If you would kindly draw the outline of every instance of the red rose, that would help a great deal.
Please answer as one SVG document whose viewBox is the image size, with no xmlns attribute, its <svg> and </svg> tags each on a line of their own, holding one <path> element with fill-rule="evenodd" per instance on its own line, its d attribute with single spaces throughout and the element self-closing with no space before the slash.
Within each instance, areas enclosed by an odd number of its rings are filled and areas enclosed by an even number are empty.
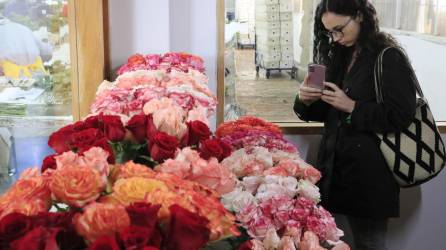
<svg viewBox="0 0 446 250">
<path fill-rule="evenodd" d="M 85 122 L 82 121 L 78 121 L 73 124 L 72 125 L 73 131 L 80 131 L 90 128 Z"/>
<path fill-rule="evenodd" d="M 95 142 L 103 137 L 103 135 L 100 130 L 94 128 L 91 128 L 71 134 L 71 138 L 70 139 L 72 148 L 74 148 L 78 149 L 88 147 L 94 144 Z"/>
<path fill-rule="evenodd" d="M 168 231 L 166 243 L 166 249 L 179 250 L 199 249 L 203 247 L 207 244 L 210 234 L 210 230 L 206 227 L 209 222 L 206 218 L 200 216 L 185 209 L 178 205 L 173 205 L 169 207 L 171 214 L 171 219 Z"/>
<path fill-rule="evenodd" d="M 152 205 L 149 203 L 141 202 L 137 202 L 125 208 L 129 216 L 131 221 L 131 225 L 134 225 L 147 227 L 153 230 L 155 226 L 157 223 L 157 215 L 161 205 Z"/>
<path fill-rule="evenodd" d="M 153 137 L 151 142 L 150 153 L 151 157 L 156 161 L 161 162 L 167 159 L 172 158 L 174 157 L 179 143 L 176 137 L 172 136 L 169 135 L 163 132 L 157 132 Z"/>
<path fill-rule="evenodd" d="M 207 139 L 211 136 L 211 132 L 208 126 L 204 123 L 200 121 L 196 120 L 197 121 L 192 121 L 187 124 L 189 129 L 188 141 L 187 145 L 198 145 L 199 142 L 203 140 Z"/>
<path fill-rule="evenodd" d="M 0 249 L 7 249 L 7 245 L 3 244 L 8 244 L 24 235 L 31 230 L 32 226 L 32 222 L 31 218 L 23 214 L 19 213 L 10 213 L 2 218 L 0 221 Z"/>
<path fill-rule="evenodd" d="M 84 121 L 85 125 L 86 123 L 87 128 L 101 128 L 100 119 L 99 115 L 95 115 L 93 116 L 87 117 Z"/>
<path fill-rule="evenodd" d="M 107 139 L 114 142 L 122 141 L 124 139 L 126 131 L 119 116 L 107 115 L 102 115 L 101 118 L 103 123 L 104 129 L 104 133 Z"/>
<path fill-rule="evenodd" d="M 254 245 L 253 244 L 251 240 L 250 240 L 248 241 L 247 241 L 240 245 L 237 249 L 238 250 L 252 250 Z"/>
<path fill-rule="evenodd" d="M 75 213 L 71 212 L 40 212 L 40 213 L 34 216 L 32 216 L 33 224 L 36 228 L 38 226 L 49 227 L 54 227 L 69 228 L 73 226 L 72 220 Z"/>
<path fill-rule="evenodd" d="M 87 249 L 92 250 L 101 250 L 105 249 L 110 250 L 120 250 L 119 244 L 117 242 L 116 238 L 113 236 L 102 236 L 93 242 L 93 244 Z"/>
<path fill-rule="evenodd" d="M 37 227 L 30 231 L 24 236 L 19 239 L 12 242 L 11 247 L 12 249 L 21 250 L 29 250 L 52 249 L 59 249 L 56 238 L 57 234 L 60 229 L 53 228 Z"/>
<path fill-rule="evenodd" d="M 50 155 L 46 157 L 45 157 L 42 163 L 41 169 L 41 173 L 43 173 L 48 169 L 55 169 L 57 168 L 56 159 L 55 161 L 55 156 L 57 156 L 57 154 L 52 154 L 54 155 Z"/>
<path fill-rule="evenodd" d="M 64 229 L 58 232 L 57 237 L 56 237 L 59 248 L 60 249 L 67 250 L 71 250 L 86 249 L 87 247 L 84 238 L 79 235 L 74 228 L 72 229 Z"/>
<path fill-rule="evenodd" d="M 162 241 L 162 236 L 159 228 L 157 227 L 155 227 L 155 231 L 154 229 L 151 236 L 151 238 L 148 243 L 149 246 L 156 247 L 158 249 L 162 248 L 161 247 Z"/>
<path fill-rule="evenodd" d="M 200 142 L 200 156 L 206 160 L 212 157 L 214 157 L 218 159 L 218 161 L 222 161 L 224 158 L 228 157 L 231 153 L 231 146 L 225 142 L 219 139 L 208 139 Z"/>
<path fill-rule="evenodd" d="M 147 119 L 146 115 L 134 115 L 128 122 L 126 128 L 131 131 L 131 132 L 135 138 L 139 143 L 143 143 L 146 139 Z"/>
<path fill-rule="evenodd" d="M 157 247 L 150 246 L 146 246 L 141 249 L 143 250 L 159 250 L 159 248 Z"/>
<path fill-rule="evenodd" d="M 74 126 L 70 124 L 70 125 L 66 126 L 51 134 L 48 141 L 48 145 L 59 154 L 71 150 L 69 142 L 70 142 L 71 135 L 74 131 Z"/>
<path fill-rule="evenodd" d="M 152 114 L 151 114 L 147 116 L 146 124 L 147 128 L 146 132 L 146 136 L 149 141 L 151 141 L 153 137 L 154 137 L 157 132 L 157 129 L 155 125 L 154 126 L 153 118 Z"/>
<path fill-rule="evenodd" d="M 134 226 L 132 225 L 122 230 L 119 235 L 122 243 L 124 245 L 125 249 L 138 249 L 144 246 L 148 243 L 151 236 L 151 230 L 148 228 L 140 226 Z"/>
</svg>

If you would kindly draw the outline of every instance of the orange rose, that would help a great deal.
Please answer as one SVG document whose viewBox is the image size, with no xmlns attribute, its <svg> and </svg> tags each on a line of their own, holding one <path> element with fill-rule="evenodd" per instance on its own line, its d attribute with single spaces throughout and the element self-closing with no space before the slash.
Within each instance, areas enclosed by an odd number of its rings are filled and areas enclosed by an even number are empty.
<svg viewBox="0 0 446 250">
<path fill-rule="evenodd" d="M 45 201 L 41 199 L 34 199 L 32 200 L 16 200 L 12 201 L 6 206 L 0 209 L 0 219 L 6 215 L 14 212 L 21 213 L 25 215 L 30 216 L 36 215 L 41 212 L 45 212 L 49 210 L 51 206 L 51 202 Z"/>
<path fill-rule="evenodd" d="M 127 62 L 129 62 L 127 63 L 131 65 L 135 65 L 144 64 L 145 63 L 145 59 L 143 55 L 139 54 L 135 54 L 129 57 Z"/>
<path fill-rule="evenodd" d="M 118 200 L 124 205 L 130 205 L 131 203 L 144 201 L 145 196 L 157 190 L 165 191 L 169 191 L 169 188 L 161 181 L 155 179 L 139 177 L 132 177 L 130 178 L 117 180 L 113 187 L 114 194 L 113 192 L 114 197 Z"/>
<path fill-rule="evenodd" d="M 240 234 L 235 224 L 235 216 L 226 210 L 221 203 L 219 199 L 204 196 L 192 191 L 189 191 L 181 196 L 189 198 L 192 203 L 196 205 L 198 209 L 198 214 L 210 220 L 208 226 L 211 231 L 210 240 L 212 241 L 220 239 L 225 238 L 232 235 L 239 236 Z"/>
<path fill-rule="evenodd" d="M 112 176 L 111 178 L 113 182 L 119 179 L 125 178 L 138 177 L 153 178 L 156 174 L 153 170 L 143 165 L 134 163 L 133 161 L 130 161 L 125 164 L 120 166 L 115 166 L 115 167 L 112 172 Z"/>
<path fill-rule="evenodd" d="M 84 237 L 90 242 L 94 242 L 98 238 L 102 236 L 109 235 L 113 235 L 114 233 L 122 230 L 130 225 L 130 219 L 124 207 L 119 205 L 107 204 L 96 203 L 92 203 L 85 207 L 83 214 L 77 214 L 74 219 L 74 223 L 76 230 L 80 235 Z"/>
<path fill-rule="evenodd" d="M 204 196 L 206 196 L 213 197 L 218 199 L 220 198 L 220 194 L 214 190 L 213 190 L 198 183 L 191 181 L 182 179 L 179 177 L 175 175 L 167 173 L 157 173 L 156 178 L 157 179 L 162 181 L 172 190 L 179 190 L 177 189 L 186 190 L 192 190 L 199 193 Z"/>
<path fill-rule="evenodd" d="M 183 197 L 174 192 L 170 191 L 167 192 L 159 190 L 157 190 L 146 196 L 145 201 L 153 205 L 162 205 L 158 213 L 158 218 L 161 220 L 168 220 L 170 217 L 170 213 L 169 206 L 176 204 L 192 212 L 196 212 L 197 210 L 195 206 L 189 201 Z"/>
<path fill-rule="evenodd" d="M 25 179 L 21 179 L 14 183 L 10 189 L 6 191 L 4 195 L 0 197 L 0 210 L 4 210 L 2 208 L 6 207 L 10 202 L 18 200 L 26 201 L 27 200 L 34 200 L 39 199 L 46 203 L 51 203 L 51 194 L 46 181 L 40 176 L 36 177 L 32 177 Z"/>
<path fill-rule="evenodd" d="M 71 206 L 83 207 L 88 203 L 96 200 L 104 189 L 105 185 L 101 176 L 97 170 L 91 168 L 76 166 L 71 167 L 58 170 L 54 173 L 50 183 L 50 188 L 55 199 L 63 202 Z"/>
</svg>

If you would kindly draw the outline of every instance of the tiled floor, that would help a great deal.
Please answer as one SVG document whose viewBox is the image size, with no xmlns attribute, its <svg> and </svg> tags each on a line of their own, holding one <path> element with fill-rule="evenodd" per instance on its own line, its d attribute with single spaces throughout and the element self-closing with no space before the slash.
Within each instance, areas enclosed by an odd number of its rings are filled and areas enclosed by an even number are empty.
<svg viewBox="0 0 446 250">
<path fill-rule="evenodd" d="M 237 96 L 237 101 L 241 107 L 245 109 L 248 115 L 254 115 L 271 121 L 280 122 L 296 122 L 300 121 L 294 113 L 292 109 L 299 84 L 297 80 L 291 78 L 289 74 L 285 72 L 271 71 L 271 76 L 267 80 L 265 76 L 265 70 L 261 69 L 258 76 L 256 74 L 254 60 L 254 50 L 251 49 L 235 50 L 236 83 L 236 87 L 235 91 Z"/>
</svg>

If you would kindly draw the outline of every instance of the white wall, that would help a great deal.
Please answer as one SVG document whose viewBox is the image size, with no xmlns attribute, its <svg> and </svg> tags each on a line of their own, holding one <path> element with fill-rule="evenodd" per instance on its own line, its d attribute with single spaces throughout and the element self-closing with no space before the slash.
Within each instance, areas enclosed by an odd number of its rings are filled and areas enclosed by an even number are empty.
<svg viewBox="0 0 446 250">
<path fill-rule="evenodd" d="M 109 19 L 110 41 L 110 49 L 111 65 L 113 70 L 120 66 L 131 55 L 135 53 L 140 53 L 144 54 L 151 53 L 163 53 L 169 50 L 170 33 L 169 26 L 169 1 L 165 0 L 109 0 Z"/>
<path fill-rule="evenodd" d="M 205 59 L 210 88 L 216 92 L 217 37 L 216 24 L 216 0 L 117 0 L 110 0 L 110 29 L 112 65 L 116 67 L 125 61 L 128 56 L 136 52 L 145 53 L 162 53 L 168 51 L 183 51 L 197 54 Z M 389 249 L 396 250 L 445 249 L 446 243 L 446 237 L 442 237 L 446 223 L 444 213 L 446 209 L 446 202 L 444 192 L 446 188 L 446 170 L 436 178 L 420 187 L 401 190 L 401 218 L 391 221 L 388 238 Z M 315 161 L 320 135 L 315 136 L 286 136 L 289 140 L 293 141 L 300 149 L 301 154 L 311 163 Z M 446 142 L 446 134 L 442 137 Z"/>
<path fill-rule="evenodd" d="M 170 0 L 170 48 L 171 51 L 182 51 L 194 54 L 203 58 L 205 62 L 206 73 L 209 78 L 209 87 L 216 94 L 217 68 L 217 33 L 216 10 L 217 3 L 216 0 Z M 210 121 L 212 129 L 215 126 L 216 120 L 214 116 Z"/>
</svg>

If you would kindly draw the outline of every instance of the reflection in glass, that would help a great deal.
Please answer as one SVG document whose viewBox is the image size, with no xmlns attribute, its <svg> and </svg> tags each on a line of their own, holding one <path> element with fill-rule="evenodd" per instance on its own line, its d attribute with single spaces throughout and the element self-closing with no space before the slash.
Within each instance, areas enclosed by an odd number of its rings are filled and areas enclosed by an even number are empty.
<svg viewBox="0 0 446 250">
<path fill-rule="evenodd" d="M 0 177 L 5 175 L 6 169 L 12 174 L 16 167 L 28 167 L 34 165 L 40 165 L 43 157 L 48 154 L 46 147 L 47 136 L 54 130 L 72 120 L 71 111 L 71 80 L 69 35 L 68 28 L 68 0 L 0 0 L 0 142 L 0 154 L 6 156 L 0 158 Z M 19 151 L 17 145 L 22 145 Z M 22 150 L 24 145 L 27 150 Z"/>
</svg>

